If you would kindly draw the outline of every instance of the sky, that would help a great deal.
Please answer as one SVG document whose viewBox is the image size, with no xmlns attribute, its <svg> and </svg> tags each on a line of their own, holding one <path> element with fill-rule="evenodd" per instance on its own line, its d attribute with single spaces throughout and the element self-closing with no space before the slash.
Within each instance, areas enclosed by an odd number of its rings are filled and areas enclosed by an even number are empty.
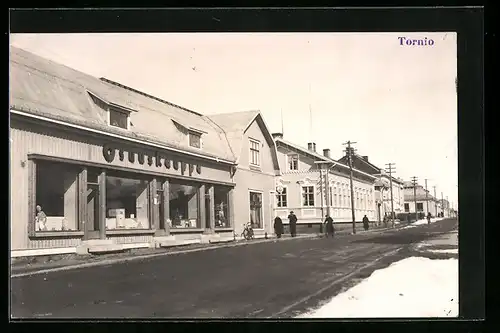
<svg viewBox="0 0 500 333">
<path fill-rule="evenodd" d="M 433 195 L 435 185 L 438 198 L 443 194 L 458 208 L 457 99 L 455 80 L 457 75 L 456 32 L 440 33 L 197 33 L 121 34 L 10 34 L 10 44 L 92 75 L 110 79 L 203 114 L 212 114 L 251 110 L 260 110 L 271 132 L 284 132 L 284 139 L 305 147 L 308 142 L 315 142 L 320 153 L 325 148 L 329 148 L 334 159 L 342 158 L 345 141 L 354 141 L 358 154 L 368 156 L 370 162 L 382 168 L 388 162 L 396 163 L 396 176 L 408 181 L 414 176 L 418 177 L 420 185 L 425 185 L 424 179 L 428 179 L 428 188 Z M 400 38 L 434 40 L 433 45 L 422 46 L 402 45 Z"/>
</svg>

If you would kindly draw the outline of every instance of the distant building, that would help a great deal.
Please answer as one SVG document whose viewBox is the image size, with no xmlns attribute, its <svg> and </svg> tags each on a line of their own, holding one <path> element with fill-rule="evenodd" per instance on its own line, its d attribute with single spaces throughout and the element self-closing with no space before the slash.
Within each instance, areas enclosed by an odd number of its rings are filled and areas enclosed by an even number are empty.
<svg viewBox="0 0 500 333">
<path fill-rule="evenodd" d="M 414 185 L 410 182 L 404 182 L 404 213 L 415 213 L 415 198 L 416 200 L 416 211 L 420 213 L 424 213 L 426 216 L 429 211 L 432 216 L 436 216 L 441 212 L 439 202 L 427 189 L 427 192 L 422 185 L 416 184 L 416 191 L 415 189 L 416 197 L 414 194 Z"/>
<path fill-rule="evenodd" d="M 376 214 L 377 221 L 381 221 L 385 215 L 390 216 L 391 208 L 391 178 L 385 170 L 371 163 L 368 156 L 363 156 L 353 153 L 352 158 L 353 167 L 357 169 L 377 177 L 377 180 L 374 185 L 375 192 Z M 403 180 L 392 176 L 392 184 L 393 204 L 395 216 L 399 213 L 403 212 L 404 197 Z M 338 161 L 348 165 L 348 156 L 347 153 Z"/>
<path fill-rule="evenodd" d="M 277 178 L 277 188 L 275 214 L 283 219 L 284 223 L 288 223 L 287 217 L 290 211 L 294 211 L 298 218 L 298 223 L 311 224 L 321 223 L 324 219 L 326 214 L 330 214 L 335 222 L 352 222 L 350 180 L 349 176 L 350 171 L 348 166 L 331 158 L 329 149 L 324 149 L 322 154 L 317 153 L 315 143 L 309 143 L 307 148 L 298 145 L 284 139 L 281 133 L 273 133 L 275 139 L 282 176 Z M 375 197 L 373 187 L 376 177 L 354 168 L 353 177 L 355 217 L 355 221 L 361 221 L 365 214 L 372 220 L 376 217 L 375 212 Z"/>
</svg>

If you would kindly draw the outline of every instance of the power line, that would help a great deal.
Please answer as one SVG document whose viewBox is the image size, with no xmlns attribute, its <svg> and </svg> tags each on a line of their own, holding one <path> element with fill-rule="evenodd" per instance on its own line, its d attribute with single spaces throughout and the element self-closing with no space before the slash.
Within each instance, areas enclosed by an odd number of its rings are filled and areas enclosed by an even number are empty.
<svg viewBox="0 0 500 333">
<path fill-rule="evenodd" d="M 352 222 L 353 234 L 357 233 L 356 232 L 355 212 L 354 197 L 353 178 L 352 157 L 355 150 L 351 145 L 356 144 L 356 142 L 347 141 L 346 143 L 343 143 L 343 145 L 347 145 L 345 152 L 347 153 L 350 171 L 350 184 L 351 200 L 351 204 Z"/>
<path fill-rule="evenodd" d="M 388 172 L 389 173 L 390 185 L 391 206 L 391 224 L 394 229 L 394 207 L 393 202 L 394 204 L 393 197 L 393 192 L 392 179 L 392 175 L 395 171 L 395 163 L 391 163 L 386 163 L 386 172 Z"/>
</svg>

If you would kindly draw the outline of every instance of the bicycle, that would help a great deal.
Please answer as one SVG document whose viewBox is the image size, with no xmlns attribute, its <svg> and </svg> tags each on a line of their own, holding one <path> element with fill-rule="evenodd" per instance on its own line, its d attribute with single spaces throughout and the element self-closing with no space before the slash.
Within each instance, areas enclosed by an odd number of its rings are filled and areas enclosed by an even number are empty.
<svg viewBox="0 0 500 333">
<path fill-rule="evenodd" d="M 242 234 L 241 233 L 242 238 L 247 239 L 245 240 L 250 240 L 254 238 L 254 234 L 252 226 L 250 222 L 246 224 L 245 225 Z"/>
</svg>

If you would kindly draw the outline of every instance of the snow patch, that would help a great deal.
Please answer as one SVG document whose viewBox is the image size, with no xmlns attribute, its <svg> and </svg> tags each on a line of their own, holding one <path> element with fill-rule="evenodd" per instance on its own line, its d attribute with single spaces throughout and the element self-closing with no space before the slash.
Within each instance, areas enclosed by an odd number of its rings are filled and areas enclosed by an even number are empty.
<svg viewBox="0 0 500 333">
<path fill-rule="evenodd" d="M 426 224 L 428 223 L 427 219 L 420 219 L 422 220 L 418 220 L 411 224 L 416 225 L 421 225 Z M 431 223 L 434 223 L 442 220 L 445 218 L 431 218 Z"/>
<path fill-rule="evenodd" d="M 386 268 L 375 271 L 371 276 L 352 288 L 336 296 L 330 301 L 319 308 L 308 313 L 302 314 L 297 318 L 363 318 L 412 317 L 458 317 L 458 259 L 438 260 L 433 260 L 421 257 L 411 257 L 392 264 Z"/>
<path fill-rule="evenodd" d="M 438 249 L 436 250 L 427 250 L 428 252 L 437 253 L 455 254 L 458 254 L 458 249 Z"/>
</svg>

